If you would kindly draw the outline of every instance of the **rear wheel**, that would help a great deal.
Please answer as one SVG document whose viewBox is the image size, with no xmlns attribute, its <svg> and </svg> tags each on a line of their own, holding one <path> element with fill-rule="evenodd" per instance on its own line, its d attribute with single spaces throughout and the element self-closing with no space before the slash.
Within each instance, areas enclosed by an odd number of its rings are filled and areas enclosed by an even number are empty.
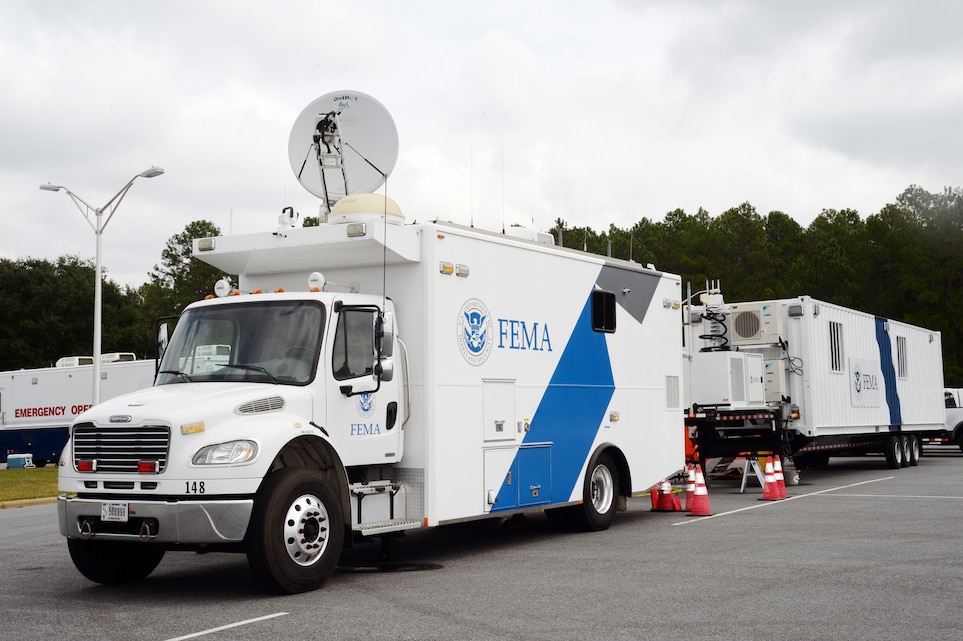
<svg viewBox="0 0 963 641">
<path fill-rule="evenodd" d="M 109 585 L 129 583 L 143 579 L 155 569 L 164 556 L 164 549 L 149 544 L 134 542 L 123 542 L 76 539 L 68 538 L 67 543 L 71 559 L 78 570 L 87 578 L 95 582 Z"/>
<path fill-rule="evenodd" d="M 910 452 L 909 437 L 904 434 L 899 436 L 900 441 L 900 445 L 902 449 L 902 459 L 899 467 L 909 467 L 910 463 Z"/>
<path fill-rule="evenodd" d="M 619 482 L 618 471 L 611 456 L 607 454 L 602 453 L 594 455 L 587 469 L 583 487 L 583 501 L 576 513 L 576 522 L 580 529 L 591 531 L 599 531 L 607 529 L 612 523 L 617 507 Z"/>
<path fill-rule="evenodd" d="M 899 435 L 893 434 L 887 440 L 884 452 L 887 464 L 890 469 L 897 469 L 902 467 L 903 455 L 904 450 L 902 440 Z"/>
<path fill-rule="evenodd" d="M 318 470 L 292 466 L 276 471 L 265 480 L 256 498 L 247 540 L 247 555 L 252 572 L 265 586 L 276 592 L 289 593 L 305 592 L 319 588 L 333 572 L 342 550 L 344 534 L 344 525 L 336 491 L 329 479 Z"/>
<path fill-rule="evenodd" d="M 908 457 L 908 466 L 917 466 L 919 463 L 921 452 L 921 446 L 919 438 L 915 435 L 907 435 L 908 445 L 907 444 Z"/>
</svg>

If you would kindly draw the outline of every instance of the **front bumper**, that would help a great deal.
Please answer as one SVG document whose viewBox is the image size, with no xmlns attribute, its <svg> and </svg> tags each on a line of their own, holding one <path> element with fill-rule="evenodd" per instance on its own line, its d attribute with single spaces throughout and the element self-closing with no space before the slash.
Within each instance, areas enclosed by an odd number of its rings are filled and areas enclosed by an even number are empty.
<svg viewBox="0 0 963 641">
<path fill-rule="evenodd" d="M 69 538 L 121 541 L 139 540 L 144 542 L 178 544 L 203 544 L 236 543 L 244 539 L 253 506 L 253 499 L 190 501 L 156 501 L 128 500 L 128 522 L 120 523 L 101 520 L 102 500 L 60 495 L 58 499 L 58 519 L 61 534 Z"/>
</svg>

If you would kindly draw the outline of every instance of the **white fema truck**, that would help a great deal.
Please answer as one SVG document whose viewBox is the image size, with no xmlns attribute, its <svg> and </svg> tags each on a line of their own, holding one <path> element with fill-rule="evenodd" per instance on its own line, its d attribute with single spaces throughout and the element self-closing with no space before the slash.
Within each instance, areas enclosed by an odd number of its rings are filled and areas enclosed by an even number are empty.
<svg viewBox="0 0 963 641">
<path fill-rule="evenodd" d="M 827 464 L 830 456 L 875 452 L 884 454 L 889 467 L 895 468 L 918 464 L 923 435 L 945 424 L 941 333 L 802 296 L 789 299 L 727 303 L 715 287 L 684 313 L 687 426 L 703 460 L 772 451 L 800 468 Z"/>
<path fill-rule="evenodd" d="M 342 547 L 356 538 L 540 510 L 589 530 L 604 530 L 629 497 L 678 472 L 683 467 L 680 278 L 632 263 L 560 248 L 546 235 L 515 229 L 499 234 L 442 222 L 407 225 L 391 199 L 366 193 L 343 197 L 321 226 L 197 240 L 194 256 L 240 278 L 236 290 L 221 282 L 217 296 L 188 306 L 172 330 L 154 387 L 104 402 L 77 418 L 60 466 L 59 525 L 77 569 L 95 582 L 118 583 L 146 577 L 168 550 L 245 552 L 255 575 L 271 590 L 294 593 L 318 588 L 335 567 Z M 219 358 L 197 363 L 199 352 Z"/>
<path fill-rule="evenodd" d="M 37 467 L 59 460 L 62 449 L 68 438 L 68 427 L 75 418 L 92 406 L 92 356 L 70 356 L 59 359 L 54 367 L 15 370 L 0 372 L 0 462 L 6 462 L 10 455 L 28 455 Z M 155 364 L 154 360 L 137 360 L 132 352 L 116 352 L 102 355 L 101 378 L 101 396 L 105 399 L 149 386 L 154 380 Z"/>
</svg>

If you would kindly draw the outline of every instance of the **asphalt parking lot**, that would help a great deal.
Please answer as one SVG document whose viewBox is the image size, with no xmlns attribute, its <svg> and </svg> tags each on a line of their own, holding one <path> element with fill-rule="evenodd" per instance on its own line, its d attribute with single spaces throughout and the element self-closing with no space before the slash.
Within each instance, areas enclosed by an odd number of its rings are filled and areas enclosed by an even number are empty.
<svg viewBox="0 0 963 641">
<path fill-rule="evenodd" d="M 606 533 L 557 533 L 540 513 L 507 522 L 491 521 L 415 532 L 400 544 L 401 565 L 378 566 L 379 545 L 365 545 L 346 552 L 339 570 L 321 591 L 293 596 L 266 595 L 251 577 L 243 555 L 169 553 L 149 579 L 125 587 L 104 587 L 89 582 L 75 571 L 57 527 L 55 505 L 0 510 L 0 637 L 14 639 L 252 640 L 290 638 L 353 639 L 552 640 L 574 639 L 757 640 L 955 640 L 962 639 L 963 559 L 959 540 L 963 527 L 963 456 L 957 448 L 928 448 L 920 466 L 890 471 L 878 456 L 834 460 L 828 468 L 804 471 L 800 485 L 789 488 L 790 499 L 764 502 L 757 484 L 740 493 L 738 480 L 715 481 L 709 488 L 712 517 L 688 517 L 681 513 L 653 513 L 648 498 L 634 499 Z"/>
</svg>

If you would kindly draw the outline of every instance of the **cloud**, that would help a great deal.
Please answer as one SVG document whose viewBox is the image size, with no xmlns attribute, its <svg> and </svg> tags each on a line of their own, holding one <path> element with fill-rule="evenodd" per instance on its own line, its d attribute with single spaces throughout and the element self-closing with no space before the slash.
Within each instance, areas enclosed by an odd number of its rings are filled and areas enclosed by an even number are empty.
<svg viewBox="0 0 963 641">
<path fill-rule="evenodd" d="M 856 208 L 864 217 L 877 211 L 912 183 L 934 192 L 959 183 L 962 140 L 954 121 L 961 108 L 963 43 L 956 34 L 963 7 L 953 2 L 864 1 L 791 3 L 662 1 L 409 2 L 284 0 L 274 3 L 173 1 L 154 6 L 118 1 L 8 1 L 0 26 L 0 69 L 6 84 L 0 109 L 5 154 L 0 155 L 0 204 L 8 218 L 0 256 L 55 258 L 66 253 L 93 256 L 93 235 L 66 198 L 37 190 L 42 181 L 62 182 L 95 205 L 104 203 L 131 176 L 154 163 L 167 169 L 165 176 L 135 184 L 104 235 L 104 262 L 120 283 L 143 283 L 168 239 L 193 220 L 206 219 L 233 233 L 269 229 L 284 205 L 315 216 L 320 202 L 301 188 L 288 165 L 287 140 L 299 111 L 320 95 L 348 88 L 368 93 L 387 106 L 399 129 L 400 154 L 387 188 L 410 219 L 443 218 L 492 228 L 521 223 L 547 228 L 559 217 L 574 225 L 629 227 L 642 216 L 658 220 L 669 210 L 706 208 L 713 215 L 748 201 L 761 213 L 781 209 L 805 226 L 824 208 Z"/>
</svg>

